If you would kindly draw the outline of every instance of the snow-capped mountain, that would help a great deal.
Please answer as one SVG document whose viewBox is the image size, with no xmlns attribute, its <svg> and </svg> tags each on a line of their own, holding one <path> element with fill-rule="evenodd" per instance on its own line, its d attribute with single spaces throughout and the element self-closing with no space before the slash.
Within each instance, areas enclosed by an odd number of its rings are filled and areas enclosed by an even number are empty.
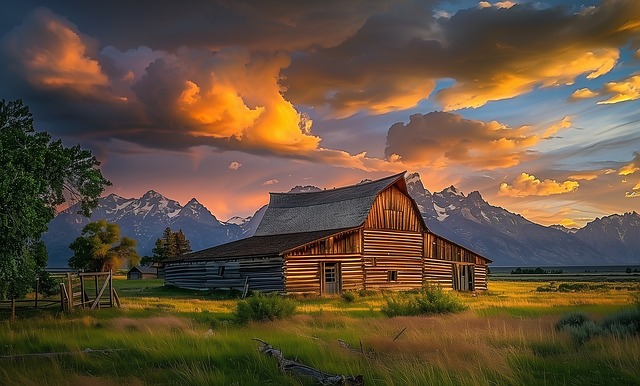
<svg viewBox="0 0 640 386">
<path fill-rule="evenodd" d="M 576 237 L 585 243 L 609 255 L 618 256 L 630 262 L 638 263 L 640 260 L 640 215 L 634 211 L 630 213 L 621 214 L 615 214 L 601 218 L 597 218 L 580 229 L 575 232 Z"/>
<path fill-rule="evenodd" d="M 121 234 L 136 239 L 138 243 L 138 252 L 142 255 L 151 255 L 156 240 L 160 238 L 165 228 L 169 227 L 174 231 L 182 230 L 190 241 L 193 251 L 217 245 L 243 237 L 244 229 L 240 225 L 220 222 L 212 213 L 194 198 L 182 207 L 177 201 L 169 199 L 152 190 L 137 199 L 129 199 L 113 194 L 100 199 L 98 207 L 94 209 L 90 219 L 77 214 L 78 206 L 73 206 L 57 215 L 49 225 L 49 230 L 43 237 L 49 253 L 49 265 L 54 267 L 66 265 L 68 259 L 72 253 L 68 246 L 76 237 L 80 236 L 82 228 L 89 222 L 104 219 L 120 226 Z"/>
<path fill-rule="evenodd" d="M 534 223 L 519 215 L 489 204 L 484 200 L 479 192 L 475 191 L 466 196 L 453 186 L 432 194 L 424 188 L 418 173 L 407 175 L 407 184 L 410 195 L 415 199 L 428 226 L 433 232 L 469 248 L 493 260 L 495 265 L 590 265 L 621 263 L 624 259 L 615 254 L 605 254 L 585 243 L 574 235 L 551 227 L 547 227 Z"/>
<path fill-rule="evenodd" d="M 560 226 L 547 227 L 534 223 L 519 215 L 489 204 L 477 190 L 466 195 L 453 186 L 434 193 L 426 189 L 417 173 L 406 176 L 408 191 L 418 205 L 420 212 L 431 231 L 479 253 L 493 260 L 495 265 L 513 266 L 592 265 L 637 263 L 640 259 L 640 215 L 636 212 L 598 218 L 581 229 L 570 229 Z M 53 267 L 65 266 L 71 253 L 67 246 L 80 234 L 81 230 L 88 222 L 102 219 L 119 224 L 122 234 L 138 240 L 138 250 L 141 255 L 150 255 L 155 243 L 167 226 L 174 231 L 182 229 L 195 251 L 253 235 L 266 210 L 266 205 L 257 210 L 254 215 L 246 218 L 234 217 L 222 223 L 205 207 L 194 198 L 184 206 L 152 190 L 137 199 L 126 199 L 114 194 L 101 198 L 90 220 L 76 214 L 78 208 L 74 206 L 60 213 L 49 225 L 49 231 L 43 237 L 49 252 L 49 265 Z M 320 191 L 317 186 L 295 186 L 290 192 Z"/>
</svg>

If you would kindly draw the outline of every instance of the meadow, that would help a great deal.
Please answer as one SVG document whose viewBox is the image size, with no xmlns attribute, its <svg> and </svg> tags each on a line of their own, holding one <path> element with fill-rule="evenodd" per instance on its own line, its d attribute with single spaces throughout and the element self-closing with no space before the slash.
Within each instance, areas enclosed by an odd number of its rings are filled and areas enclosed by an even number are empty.
<svg viewBox="0 0 640 386">
<path fill-rule="evenodd" d="M 288 385 L 313 384 L 312 380 L 280 373 L 275 359 L 261 354 L 254 338 L 259 338 L 282 350 L 285 356 L 328 373 L 350 375 L 362 374 L 366 385 L 640 385 L 640 338 L 636 336 L 597 336 L 578 344 L 567 331 L 559 331 L 554 327 L 565 314 L 580 312 L 597 322 L 619 311 L 638 307 L 639 282 L 589 282 L 573 291 L 547 291 L 539 287 L 558 288 L 559 284 L 528 281 L 490 281 L 489 291 L 482 293 L 460 293 L 455 295 L 469 308 L 462 312 L 444 315 L 387 317 L 381 312 L 387 293 L 354 293 L 349 296 L 298 298 L 296 315 L 276 321 L 237 323 L 233 314 L 238 300 L 235 293 L 189 291 L 163 287 L 160 280 L 129 281 L 121 279 L 113 281 L 122 302 L 121 308 L 71 312 L 67 314 L 46 312 L 12 321 L 0 320 L 0 385 L 214 385 Z M 357 350 L 349 350 L 338 343 L 339 338 Z"/>
</svg>

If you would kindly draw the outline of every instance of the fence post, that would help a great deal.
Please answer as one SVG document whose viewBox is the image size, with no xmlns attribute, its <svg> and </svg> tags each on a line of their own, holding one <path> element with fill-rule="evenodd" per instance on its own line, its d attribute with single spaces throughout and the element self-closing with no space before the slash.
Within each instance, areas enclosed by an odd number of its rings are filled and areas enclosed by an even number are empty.
<svg viewBox="0 0 640 386">
<path fill-rule="evenodd" d="M 68 271 L 67 275 L 68 289 L 67 293 L 68 301 L 68 309 L 72 311 L 74 306 L 73 301 L 73 292 L 72 273 Z"/>
<path fill-rule="evenodd" d="M 39 285 L 39 277 L 36 277 L 35 295 L 35 301 L 34 308 L 37 309 L 38 307 L 38 303 Z"/>
<path fill-rule="evenodd" d="M 80 276 L 81 297 L 81 303 L 82 309 L 85 309 L 85 300 L 86 302 L 85 295 L 84 276 Z"/>
<path fill-rule="evenodd" d="M 67 302 L 65 298 L 65 287 L 64 283 L 61 282 L 60 285 L 60 290 L 61 304 L 61 308 L 64 313 L 65 310 L 65 303 Z"/>
<path fill-rule="evenodd" d="M 109 282 L 109 305 L 112 309 L 113 307 L 113 290 L 112 273 L 112 269 L 111 271 L 110 269 L 108 278 Z"/>
</svg>

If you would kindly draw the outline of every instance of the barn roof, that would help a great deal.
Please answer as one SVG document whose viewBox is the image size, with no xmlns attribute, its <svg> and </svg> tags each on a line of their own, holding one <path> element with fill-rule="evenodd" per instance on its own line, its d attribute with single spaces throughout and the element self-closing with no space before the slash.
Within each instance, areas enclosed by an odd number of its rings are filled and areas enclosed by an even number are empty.
<svg viewBox="0 0 640 386">
<path fill-rule="evenodd" d="M 242 257 L 255 257 L 276 256 L 288 250 L 343 231 L 344 230 L 328 230 L 290 234 L 262 236 L 254 236 L 203 250 L 183 255 L 179 257 L 166 260 L 168 262 L 172 262 L 220 259 Z"/>
<path fill-rule="evenodd" d="M 138 266 L 133 267 L 128 271 L 130 272 L 137 271 L 143 274 L 157 274 L 157 268 L 152 267 L 148 266 L 142 266 L 138 265 Z"/>
<path fill-rule="evenodd" d="M 270 193 L 270 201 L 264 216 L 257 229 L 255 235 L 260 236 L 321 231 L 331 229 L 353 228 L 362 225 L 366 219 L 377 195 L 390 186 L 397 183 L 399 188 L 407 193 L 406 184 L 403 172 L 398 174 L 378 180 L 340 188 L 313 192 L 291 193 Z"/>
</svg>

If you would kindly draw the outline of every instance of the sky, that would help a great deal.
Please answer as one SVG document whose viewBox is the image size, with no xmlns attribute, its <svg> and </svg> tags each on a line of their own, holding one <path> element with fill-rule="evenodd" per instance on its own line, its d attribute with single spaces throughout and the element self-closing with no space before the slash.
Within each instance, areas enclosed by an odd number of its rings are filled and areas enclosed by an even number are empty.
<svg viewBox="0 0 640 386">
<path fill-rule="evenodd" d="M 433 193 L 453 184 L 465 194 L 478 190 L 487 201 L 543 225 L 559 224 L 578 228 L 597 217 L 640 210 L 640 0 L 455 1 L 415 0 L 233 1 L 229 0 L 174 2 L 113 0 L 108 2 L 23 0 L 4 6 L 0 18 L 0 99 L 20 99 L 31 108 L 38 130 L 45 130 L 68 146 L 79 144 L 100 158 L 102 174 L 114 184 L 106 192 L 133 199 L 152 189 L 185 205 L 193 196 L 222 221 L 234 216 L 249 216 L 269 200 L 268 192 L 284 192 L 299 184 L 333 188 L 403 172 L 419 172 L 425 187 Z"/>
</svg>

